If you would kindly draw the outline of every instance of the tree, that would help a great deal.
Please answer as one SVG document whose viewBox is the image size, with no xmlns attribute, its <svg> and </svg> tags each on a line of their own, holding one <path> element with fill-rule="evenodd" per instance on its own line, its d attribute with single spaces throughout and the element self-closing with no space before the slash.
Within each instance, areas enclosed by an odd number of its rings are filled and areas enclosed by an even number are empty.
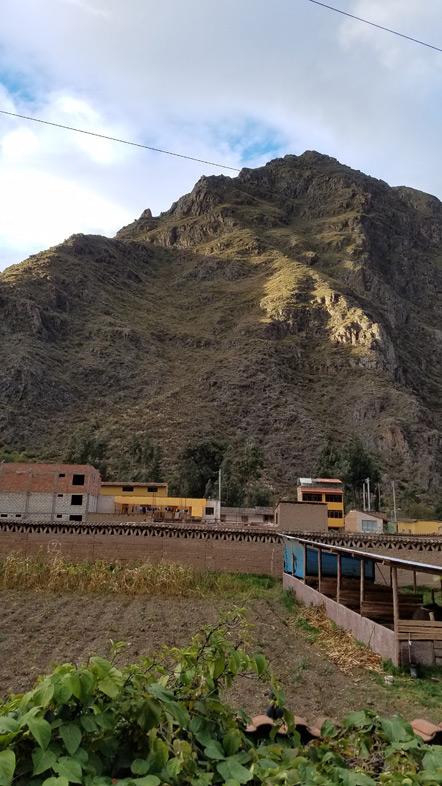
<svg viewBox="0 0 442 786">
<path fill-rule="evenodd" d="M 144 431 L 145 432 L 139 432 L 133 435 L 129 442 L 127 453 L 138 468 L 146 469 L 152 460 L 155 450 L 148 432 Z"/>
<path fill-rule="evenodd" d="M 104 479 L 106 477 L 107 469 L 106 458 L 109 440 L 108 435 L 104 432 L 99 430 L 97 426 L 84 423 L 77 427 L 72 433 L 68 440 L 64 456 L 64 461 L 73 464 L 89 464 L 98 469 Z"/>
<path fill-rule="evenodd" d="M 364 448 L 359 437 L 353 436 L 347 445 L 344 457 L 347 465 L 343 479 L 348 492 L 352 495 L 353 505 L 356 507 L 361 498 L 361 491 L 363 482 L 369 477 L 371 485 L 371 490 L 374 491 L 375 484 L 380 481 L 380 473 L 373 460 Z"/>
<path fill-rule="evenodd" d="M 149 480 L 156 482 L 160 482 L 164 480 L 163 469 L 163 458 L 161 449 L 159 446 L 155 446 L 153 453 L 150 468 L 150 476 Z"/>
<path fill-rule="evenodd" d="M 253 443 L 249 443 L 244 449 L 243 453 L 235 463 L 235 473 L 239 483 L 246 489 L 247 485 L 252 481 L 258 480 L 261 475 L 261 470 L 264 465 L 264 461 L 262 453 L 259 447 Z"/>
<path fill-rule="evenodd" d="M 187 447 L 182 453 L 180 457 L 179 476 L 179 482 L 183 496 L 196 498 L 203 498 L 208 482 L 215 484 L 217 480 L 219 469 L 222 463 L 224 455 L 227 449 L 227 443 L 214 439 L 207 439 Z"/>
<path fill-rule="evenodd" d="M 0 463 L 34 463 L 39 461 L 42 459 L 34 451 L 26 450 L 18 451 L 8 445 L 2 445 L 0 448 Z"/>
<path fill-rule="evenodd" d="M 233 447 L 222 441 L 213 439 L 203 441 L 190 446 L 184 450 L 180 457 L 179 484 L 182 494 L 190 497 L 205 498 L 218 497 L 219 493 L 218 477 L 220 467 L 222 474 L 222 501 L 224 505 L 234 507 L 241 507 L 245 501 L 257 495 L 257 482 L 261 476 L 261 470 L 264 464 L 262 453 L 259 447 L 253 443 L 248 443 L 238 456 Z"/>
<path fill-rule="evenodd" d="M 241 507 L 247 499 L 248 504 L 267 504 L 265 503 L 257 503 L 253 501 L 259 493 L 257 482 L 261 476 L 261 470 L 264 465 L 263 455 L 259 447 L 253 443 L 248 443 L 240 456 L 235 455 L 234 449 L 230 446 L 225 453 L 222 466 L 222 496 L 224 504 L 231 507 Z"/>
<path fill-rule="evenodd" d="M 340 478 L 344 470 L 342 457 L 331 432 L 327 430 L 323 445 L 318 456 L 316 473 L 318 478 Z"/>
<path fill-rule="evenodd" d="M 442 497 L 439 497 L 438 501 L 436 503 L 434 510 L 434 514 L 436 518 L 436 520 L 441 521 L 442 521 Z"/>
<path fill-rule="evenodd" d="M 272 505 L 272 490 L 265 486 L 253 485 L 248 494 L 248 498 L 249 504 L 253 507 L 257 506 L 259 507 L 261 506 L 266 507 Z"/>
</svg>

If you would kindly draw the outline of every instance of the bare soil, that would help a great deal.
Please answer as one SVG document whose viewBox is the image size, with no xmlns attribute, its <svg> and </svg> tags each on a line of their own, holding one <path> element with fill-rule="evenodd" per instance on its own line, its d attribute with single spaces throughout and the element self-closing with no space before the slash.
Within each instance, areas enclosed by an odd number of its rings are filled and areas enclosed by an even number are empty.
<svg viewBox="0 0 442 786">
<path fill-rule="evenodd" d="M 108 657 L 110 649 L 110 640 L 127 642 L 128 647 L 121 660 L 132 661 L 141 655 L 150 655 L 161 650 L 163 645 L 183 647 L 202 626 L 216 621 L 220 611 L 231 609 L 234 601 L 223 600 L 219 603 L 206 599 L 73 595 L 58 595 L 25 591 L 1 591 L 0 596 L 0 698 L 12 692 L 21 693 L 31 688 L 38 676 L 48 672 L 54 662 L 72 662 L 80 665 L 92 652 Z M 322 716 L 340 719 L 350 712 L 368 707 L 387 715 L 401 714 L 410 720 L 419 717 L 437 721 L 442 719 L 418 703 L 393 695 L 388 687 L 378 684 L 372 674 L 362 671 L 351 677 L 342 673 L 327 657 L 323 650 L 308 641 L 303 633 L 290 626 L 290 615 L 277 599 L 251 600 L 248 604 L 247 618 L 252 625 L 250 631 L 253 648 L 264 652 L 281 682 L 287 697 L 287 707 L 310 723 Z M 253 715 L 263 713 L 268 703 L 264 685 L 241 677 L 228 698 L 234 706 L 242 707 Z"/>
</svg>

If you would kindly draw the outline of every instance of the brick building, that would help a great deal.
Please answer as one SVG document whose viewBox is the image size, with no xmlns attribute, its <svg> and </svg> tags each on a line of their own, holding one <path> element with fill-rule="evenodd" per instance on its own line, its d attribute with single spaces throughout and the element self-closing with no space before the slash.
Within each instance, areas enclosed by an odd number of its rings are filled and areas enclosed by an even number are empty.
<svg viewBox="0 0 442 786">
<path fill-rule="evenodd" d="M 41 521 L 84 521 L 88 513 L 96 512 L 100 492 L 101 476 L 95 468 L 88 465 L 2 463 L 0 467 L 0 518 L 21 520 L 37 519 Z"/>
</svg>

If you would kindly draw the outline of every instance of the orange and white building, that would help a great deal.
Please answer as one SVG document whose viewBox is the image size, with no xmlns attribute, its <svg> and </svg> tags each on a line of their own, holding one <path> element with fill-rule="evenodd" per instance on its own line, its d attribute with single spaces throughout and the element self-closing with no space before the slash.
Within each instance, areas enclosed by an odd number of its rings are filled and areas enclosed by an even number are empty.
<svg viewBox="0 0 442 786">
<path fill-rule="evenodd" d="M 328 527 L 335 529 L 344 527 L 344 487 L 343 483 L 340 479 L 318 478 L 297 478 L 297 498 L 299 502 L 305 502 L 315 504 L 324 503 L 327 505 Z"/>
</svg>

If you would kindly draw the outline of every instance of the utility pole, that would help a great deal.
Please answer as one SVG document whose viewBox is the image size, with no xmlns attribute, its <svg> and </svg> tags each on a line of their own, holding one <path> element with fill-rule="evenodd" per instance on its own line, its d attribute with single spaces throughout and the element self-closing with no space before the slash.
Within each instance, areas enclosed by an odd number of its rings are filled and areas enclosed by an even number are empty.
<svg viewBox="0 0 442 786">
<path fill-rule="evenodd" d="M 396 482 L 392 481 L 392 485 L 393 503 L 393 512 L 394 520 L 397 524 L 397 515 L 396 502 L 395 487 L 395 483 Z"/>
<path fill-rule="evenodd" d="M 379 511 L 381 511 L 381 488 L 380 483 L 377 484 L 378 488 L 378 495 Z"/>
<path fill-rule="evenodd" d="M 367 510 L 370 511 L 371 509 L 371 505 L 370 486 L 370 479 L 369 476 L 366 480 L 367 486 L 367 491 L 368 505 Z"/>
<path fill-rule="evenodd" d="M 366 503 L 365 486 L 365 481 L 363 481 L 362 491 L 363 493 L 363 511 L 366 511 Z"/>
<path fill-rule="evenodd" d="M 218 481 L 219 489 L 218 487 L 219 505 L 219 512 L 220 522 L 221 520 L 221 499 L 222 479 L 222 471 L 220 466 L 219 471 L 219 476 Z"/>
</svg>

